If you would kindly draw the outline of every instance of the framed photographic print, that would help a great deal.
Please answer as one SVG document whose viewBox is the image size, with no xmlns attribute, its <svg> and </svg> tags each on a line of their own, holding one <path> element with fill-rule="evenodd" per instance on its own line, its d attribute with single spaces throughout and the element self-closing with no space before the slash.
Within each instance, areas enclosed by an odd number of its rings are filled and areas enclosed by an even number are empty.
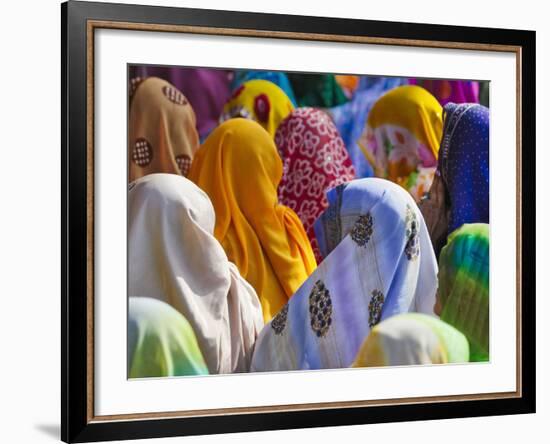
<svg viewBox="0 0 550 444">
<path fill-rule="evenodd" d="M 62 5 L 62 440 L 77 442 L 525 413 L 535 412 L 535 32 L 524 31 L 70 1 Z"/>
</svg>

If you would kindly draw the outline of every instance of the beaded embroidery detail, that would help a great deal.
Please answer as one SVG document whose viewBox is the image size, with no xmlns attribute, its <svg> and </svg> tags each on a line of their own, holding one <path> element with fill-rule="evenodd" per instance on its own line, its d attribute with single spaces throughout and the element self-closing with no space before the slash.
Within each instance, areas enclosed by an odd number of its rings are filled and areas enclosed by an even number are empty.
<svg viewBox="0 0 550 444">
<path fill-rule="evenodd" d="M 323 337 L 327 334 L 332 322 L 332 303 L 329 292 L 322 281 L 318 280 L 314 285 L 309 296 L 309 307 L 311 328 L 317 337 Z"/>
<path fill-rule="evenodd" d="M 373 217 L 368 213 L 360 216 L 355 223 L 350 233 L 352 239 L 360 246 L 366 246 L 372 236 L 373 232 Z"/>
<path fill-rule="evenodd" d="M 419 229 L 418 219 L 415 211 L 407 204 L 406 211 L 406 216 L 405 220 L 406 224 L 406 230 L 405 234 L 407 239 L 407 242 L 405 248 L 405 253 L 409 261 L 415 260 L 419 255 L 419 251 L 420 249 L 419 244 L 418 227 Z"/>
<path fill-rule="evenodd" d="M 141 167 L 145 167 L 151 163 L 153 156 L 153 150 L 151 145 L 144 137 L 136 139 L 132 153 L 132 159 L 135 164 Z"/>
<path fill-rule="evenodd" d="M 385 298 L 383 294 L 380 290 L 372 290 L 372 297 L 369 303 L 368 309 L 369 313 L 369 326 L 371 329 L 380 322 L 381 314 L 383 305 Z"/>
<path fill-rule="evenodd" d="M 285 329 L 287 320 L 288 312 L 288 302 L 271 321 L 271 326 L 274 331 L 276 335 L 281 335 Z"/>
</svg>

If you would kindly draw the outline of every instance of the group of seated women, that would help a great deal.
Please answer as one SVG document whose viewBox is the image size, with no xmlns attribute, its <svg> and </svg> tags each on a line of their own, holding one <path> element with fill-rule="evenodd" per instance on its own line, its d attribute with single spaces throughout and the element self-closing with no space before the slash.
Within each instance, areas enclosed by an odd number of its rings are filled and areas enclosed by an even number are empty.
<svg viewBox="0 0 550 444">
<path fill-rule="evenodd" d="M 489 361 L 489 110 L 480 103 L 480 86 L 477 82 L 436 81 L 271 72 L 176 68 L 134 67 L 130 91 L 129 134 L 128 265 L 129 318 L 128 323 L 128 373 L 131 378 L 399 365 L 452 363 Z"/>
</svg>

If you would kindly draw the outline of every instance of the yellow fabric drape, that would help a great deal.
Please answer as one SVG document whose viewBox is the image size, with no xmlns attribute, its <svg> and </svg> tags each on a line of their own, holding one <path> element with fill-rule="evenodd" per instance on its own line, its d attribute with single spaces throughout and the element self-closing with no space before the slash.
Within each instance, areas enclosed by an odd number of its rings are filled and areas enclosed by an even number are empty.
<svg viewBox="0 0 550 444">
<path fill-rule="evenodd" d="M 259 79 L 255 79 L 243 83 L 234 91 L 232 96 L 225 105 L 223 111 L 221 118 L 222 122 L 231 118 L 239 117 L 251 119 L 257 122 L 274 138 L 276 130 L 281 122 L 291 113 L 294 108 L 293 104 L 286 94 L 280 87 L 269 81 Z"/>
<path fill-rule="evenodd" d="M 379 126 L 389 124 L 399 126 L 414 134 L 417 140 L 426 146 L 437 160 L 438 151 L 441 140 L 443 122 L 442 117 L 443 110 L 437 99 L 422 87 L 411 85 L 406 85 L 391 90 L 376 102 L 368 116 L 368 125 L 375 130 Z"/>
<path fill-rule="evenodd" d="M 402 186 L 410 192 L 417 201 L 429 190 L 437 164 L 439 147 L 442 135 L 443 120 L 443 110 L 438 101 L 426 89 L 413 85 L 406 85 L 395 88 L 386 93 L 375 103 L 368 116 L 366 132 L 358 142 L 372 166 L 376 176 L 388 179 Z"/>
<path fill-rule="evenodd" d="M 199 148 L 199 138 L 196 126 L 196 117 L 193 109 L 183 94 L 168 82 L 159 78 L 151 77 L 141 82 L 137 88 L 132 100 L 130 108 L 128 148 L 129 152 L 129 183 L 148 174 L 159 173 L 168 173 L 186 176 L 188 172 L 194 153 Z"/>
<path fill-rule="evenodd" d="M 216 215 L 215 236 L 223 246 L 230 260 L 236 264 L 241 274 L 255 289 L 260 299 L 265 320 L 269 321 L 282 307 L 316 267 L 315 258 L 304 228 L 297 215 L 289 208 L 277 203 L 277 188 L 282 176 L 282 163 L 273 140 L 259 124 L 247 119 L 230 119 L 214 130 L 197 152 L 188 177 L 208 194 L 213 204 Z"/>
</svg>

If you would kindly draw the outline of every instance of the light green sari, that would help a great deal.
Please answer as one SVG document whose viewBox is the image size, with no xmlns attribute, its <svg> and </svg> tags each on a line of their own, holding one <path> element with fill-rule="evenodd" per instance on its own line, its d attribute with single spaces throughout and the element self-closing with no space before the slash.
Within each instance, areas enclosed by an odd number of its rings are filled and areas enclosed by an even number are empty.
<svg viewBox="0 0 550 444">
<path fill-rule="evenodd" d="M 465 334 L 470 344 L 470 361 L 489 361 L 489 224 L 478 224 L 466 224 L 456 230 L 449 236 L 447 244 L 442 250 L 439 262 L 439 284 L 438 297 L 441 308 L 440 318 Z"/>
<path fill-rule="evenodd" d="M 145 297 L 129 297 L 128 335 L 128 377 L 133 378 L 200 375 L 208 375 L 208 370 L 199 347 L 194 333 L 188 321 L 176 310 L 169 305 L 159 300 Z"/>
</svg>

